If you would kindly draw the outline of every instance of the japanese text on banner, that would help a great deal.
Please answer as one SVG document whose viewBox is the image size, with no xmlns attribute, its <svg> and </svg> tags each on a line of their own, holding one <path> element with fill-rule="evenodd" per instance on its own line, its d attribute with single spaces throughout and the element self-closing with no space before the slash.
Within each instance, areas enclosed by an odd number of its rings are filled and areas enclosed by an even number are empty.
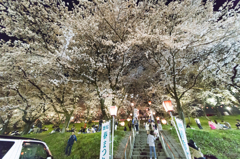
<svg viewBox="0 0 240 159">
<path fill-rule="evenodd" d="M 110 130 L 109 122 L 106 123 L 105 122 L 102 126 L 101 139 L 100 155 L 100 159 L 109 159 L 109 131 L 110 133 L 109 128 Z"/>
</svg>

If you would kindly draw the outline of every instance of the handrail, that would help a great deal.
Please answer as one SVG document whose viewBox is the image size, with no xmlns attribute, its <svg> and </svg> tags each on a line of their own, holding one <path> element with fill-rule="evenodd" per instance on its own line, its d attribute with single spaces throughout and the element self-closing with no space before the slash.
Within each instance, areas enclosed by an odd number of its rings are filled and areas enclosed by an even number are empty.
<svg viewBox="0 0 240 159">
<path fill-rule="evenodd" d="M 159 139 L 162 145 L 164 151 L 168 158 L 169 156 L 171 159 L 175 159 L 176 157 L 168 144 L 163 135 L 160 131 L 160 127 L 158 124 L 158 132 L 157 130 L 159 138 Z M 170 149 L 170 153 L 168 150 L 167 152 L 166 146 L 166 144 L 169 151 Z M 161 134 L 161 138 L 160 136 Z"/>
<path fill-rule="evenodd" d="M 133 126 L 132 131 L 129 136 L 125 147 L 123 155 L 122 155 L 121 159 L 130 159 L 132 157 L 132 153 L 134 145 L 136 133 L 134 128 Z"/>
<path fill-rule="evenodd" d="M 163 139 L 166 144 L 174 157 L 175 159 L 176 157 L 168 144 L 164 137 L 162 133 L 160 132 Z"/>
</svg>

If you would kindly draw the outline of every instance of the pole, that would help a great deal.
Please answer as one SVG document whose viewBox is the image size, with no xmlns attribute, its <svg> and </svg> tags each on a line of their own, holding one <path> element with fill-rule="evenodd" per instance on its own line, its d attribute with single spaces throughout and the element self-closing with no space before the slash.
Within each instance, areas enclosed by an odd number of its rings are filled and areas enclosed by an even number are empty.
<svg viewBox="0 0 240 159">
<path fill-rule="evenodd" d="M 187 154 L 183 146 L 183 144 L 180 136 L 177 128 L 174 121 L 172 113 L 170 111 L 170 115 L 172 118 L 172 123 L 174 126 L 178 136 L 180 142 L 183 149 L 184 153 L 186 157 L 187 158 L 188 158 Z"/>
<path fill-rule="evenodd" d="M 111 159 L 113 159 L 113 150 L 114 136 L 114 129 L 115 131 L 114 126 L 114 115 L 113 117 L 113 121 L 112 124 L 113 122 L 112 126 L 113 124 L 112 129 L 112 154 Z"/>
</svg>

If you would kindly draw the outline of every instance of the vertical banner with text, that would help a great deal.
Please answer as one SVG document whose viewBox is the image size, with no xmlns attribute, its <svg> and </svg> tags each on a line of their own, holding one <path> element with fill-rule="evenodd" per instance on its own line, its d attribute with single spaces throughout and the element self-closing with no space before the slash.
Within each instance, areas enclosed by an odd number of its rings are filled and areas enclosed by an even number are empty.
<svg viewBox="0 0 240 159">
<path fill-rule="evenodd" d="M 138 109 L 135 108 L 134 111 L 134 118 L 137 118 L 138 116 Z"/>
<path fill-rule="evenodd" d="M 191 159 L 191 156 L 189 148 L 188 143 L 186 136 L 185 129 L 183 123 L 181 119 L 175 118 L 176 120 L 177 125 L 179 132 L 182 142 L 183 146 L 182 144 L 184 150 L 186 154 L 187 159 Z"/>
<path fill-rule="evenodd" d="M 109 122 L 105 122 L 107 123 L 102 124 L 101 141 L 100 154 L 100 159 L 109 159 L 109 143 L 110 131 L 110 127 Z"/>
</svg>

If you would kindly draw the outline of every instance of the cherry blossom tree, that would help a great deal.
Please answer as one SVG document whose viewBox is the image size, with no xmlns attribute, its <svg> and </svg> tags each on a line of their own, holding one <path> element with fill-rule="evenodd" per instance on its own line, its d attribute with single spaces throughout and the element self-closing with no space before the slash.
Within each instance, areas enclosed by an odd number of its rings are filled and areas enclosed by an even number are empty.
<svg viewBox="0 0 240 159">
<path fill-rule="evenodd" d="M 239 32 L 239 19 L 238 6 L 234 9 L 229 10 L 226 8 L 220 8 L 220 10 L 215 12 L 213 10 L 213 3 L 209 1 L 203 4 L 201 0 L 195 0 L 193 4 L 191 1 L 186 0 L 184 1 L 173 1 L 167 5 L 163 2 L 159 2 L 157 6 L 152 6 L 144 23 L 138 25 L 136 37 L 139 43 L 145 51 L 146 56 L 151 62 L 151 64 L 158 68 L 156 72 L 160 75 L 161 80 L 158 84 L 163 85 L 173 99 L 175 99 L 177 105 L 177 109 L 181 119 L 184 121 L 184 116 L 181 104 L 181 100 L 187 92 L 193 88 L 196 84 L 198 79 L 202 74 L 204 70 L 211 68 L 212 62 L 221 50 L 225 50 L 225 46 L 224 43 L 234 44 L 237 39 L 238 42 Z"/>
</svg>

